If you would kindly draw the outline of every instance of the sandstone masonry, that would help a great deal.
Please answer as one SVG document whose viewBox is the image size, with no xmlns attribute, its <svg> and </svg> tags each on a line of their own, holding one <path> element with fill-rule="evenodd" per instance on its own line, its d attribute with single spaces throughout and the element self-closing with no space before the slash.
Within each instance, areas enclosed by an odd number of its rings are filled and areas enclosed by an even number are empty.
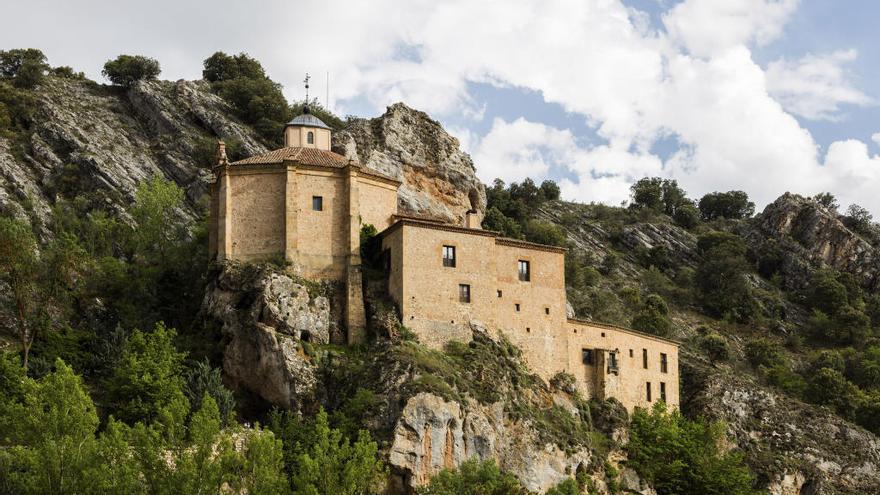
<svg viewBox="0 0 880 495">
<path fill-rule="evenodd" d="M 572 373 L 581 392 L 590 397 L 619 399 L 629 410 L 663 400 L 675 407 L 679 402 L 678 343 L 618 327 L 567 318 L 564 272 L 565 249 L 505 238 L 479 228 L 479 215 L 473 210 L 464 215 L 461 225 L 435 220 L 398 215 L 398 192 L 401 182 L 360 166 L 358 162 L 330 151 L 330 128 L 308 112 L 292 120 L 285 129 L 285 147 L 229 164 L 221 141 L 211 200 L 210 252 L 213 259 L 248 261 L 284 258 L 294 274 L 314 280 L 332 280 L 344 284 L 346 291 L 345 319 L 349 344 L 363 341 L 365 324 L 359 235 L 363 225 L 372 225 L 378 230 L 388 281 L 388 293 L 397 305 L 401 319 L 427 345 L 438 349 L 451 340 L 468 341 L 472 322 L 500 331 L 521 349 L 530 367 L 546 381 L 559 372 Z"/>
</svg>

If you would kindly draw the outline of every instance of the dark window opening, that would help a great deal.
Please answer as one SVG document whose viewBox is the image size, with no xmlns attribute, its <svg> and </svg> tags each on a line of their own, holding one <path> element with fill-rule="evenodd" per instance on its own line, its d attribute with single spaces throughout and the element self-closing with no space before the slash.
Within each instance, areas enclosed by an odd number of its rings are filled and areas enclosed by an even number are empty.
<svg viewBox="0 0 880 495">
<path fill-rule="evenodd" d="M 667 373 L 668 371 L 668 365 L 667 356 L 665 353 L 661 353 L 660 356 L 661 373 Z"/>
<path fill-rule="evenodd" d="M 605 338 L 604 337 L 606 336 L 605 332 L 603 332 L 601 333 L 601 337 Z"/>
<path fill-rule="evenodd" d="M 471 303 L 471 296 L 470 285 L 464 284 L 459 284 L 459 301 L 463 303 Z"/>
<path fill-rule="evenodd" d="M 629 349 L 629 356 L 630 358 L 634 357 L 634 353 L 633 349 Z"/>
<path fill-rule="evenodd" d="M 651 383 L 647 381 L 646 386 L 646 398 L 648 402 L 652 402 L 652 396 Z"/>
<path fill-rule="evenodd" d="M 520 311 L 520 305 L 519 303 L 515 303 L 515 311 L 518 312 Z"/>
<path fill-rule="evenodd" d="M 321 196 L 313 196 L 312 199 L 312 209 L 315 211 L 323 211 L 323 197 Z"/>
<path fill-rule="evenodd" d="M 616 352 L 610 352 L 609 355 L 608 367 L 608 371 L 612 373 L 617 373 L 618 369 L 618 365 L 617 354 Z"/>
<path fill-rule="evenodd" d="M 544 310 L 545 310 L 545 314 L 548 315 L 550 314 L 550 309 L 549 307 L 545 307 Z"/>
<path fill-rule="evenodd" d="M 500 298 L 501 298 L 503 293 L 502 294 L 502 290 L 497 290 L 497 297 Z"/>
<path fill-rule="evenodd" d="M 526 329 L 527 333 L 530 333 L 530 327 L 527 327 Z"/>
<path fill-rule="evenodd" d="M 450 246 L 444 245 L 442 254 L 443 258 L 443 267 L 456 267 L 456 251 L 454 246 Z"/>
<path fill-rule="evenodd" d="M 311 131 L 310 130 L 307 134 L 307 143 L 310 144 L 314 144 L 314 133 Z"/>
<path fill-rule="evenodd" d="M 529 261 L 519 260 L 518 265 L 518 270 L 519 280 L 527 282 L 530 281 L 530 265 Z"/>
<path fill-rule="evenodd" d="M 582 363 L 586 365 L 592 365 L 593 363 L 593 350 L 591 349 L 582 349 Z"/>
<path fill-rule="evenodd" d="M 664 382 L 660 382 L 660 399 L 664 402 L 666 402 L 666 383 Z"/>
<path fill-rule="evenodd" d="M 643 349 L 642 358 L 643 356 L 643 367 L 644 369 L 648 369 L 648 351 L 647 349 Z"/>
</svg>

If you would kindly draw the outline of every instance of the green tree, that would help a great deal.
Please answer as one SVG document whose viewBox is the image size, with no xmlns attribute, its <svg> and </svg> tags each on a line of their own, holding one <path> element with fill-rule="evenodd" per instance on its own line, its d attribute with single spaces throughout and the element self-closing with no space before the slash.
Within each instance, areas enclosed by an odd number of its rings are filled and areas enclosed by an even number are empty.
<svg viewBox="0 0 880 495">
<path fill-rule="evenodd" d="M 161 69 L 158 61 L 154 59 L 138 55 L 127 55 L 123 54 L 112 60 L 108 60 L 104 65 L 102 73 L 112 84 L 128 88 L 141 80 L 155 80 L 161 72 Z"/>
<path fill-rule="evenodd" d="M 671 330 L 671 321 L 668 316 L 669 312 L 667 304 L 663 298 L 656 294 L 652 294 L 645 298 L 639 311 L 633 318 L 631 324 L 634 329 L 658 336 L 668 336 Z"/>
<path fill-rule="evenodd" d="M 211 366 L 207 359 L 197 363 L 186 372 L 184 377 L 186 384 L 185 392 L 193 410 L 200 410 L 203 396 L 210 396 L 215 402 L 220 412 L 221 421 L 223 426 L 227 426 L 234 420 L 235 412 L 235 400 L 232 392 L 223 385 L 221 371 Z"/>
<path fill-rule="evenodd" d="M 176 403 L 188 403 L 183 393 L 184 382 L 181 374 L 184 354 L 177 351 L 173 343 L 176 332 L 159 322 L 152 332 L 146 333 L 137 330 L 133 332 L 129 338 L 119 363 L 108 382 L 107 390 L 119 418 L 131 424 L 141 420 L 147 424 L 158 419 L 162 410 Z"/>
<path fill-rule="evenodd" d="M 12 316 L 23 357 L 23 366 L 26 371 L 28 367 L 30 350 L 38 334 L 48 328 L 49 320 L 44 294 L 40 285 L 41 268 L 36 240 L 30 227 L 23 222 L 10 218 L 0 217 L 0 280 L 8 289 L 6 300 L 8 313 Z"/>
<path fill-rule="evenodd" d="M 700 199 L 698 207 L 704 220 L 711 220 L 720 218 L 731 219 L 742 219 L 751 217 L 754 214 L 755 206 L 749 199 L 747 194 L 742 191 L 730 191 L 726 192 L 715 192 L 707 194 Z"/>
<path fill-rule="evenodd" d="M 581 495 L 582 492 L 576 480 L 572 478 L 569 478 L 552 487 L 544 495 Z"/>
<path fill-rule="evenodd" d="M 31 49 L 15 49 L 4 51 L 0 51 L 0 78 L 11 80 L 13 85 L 18 88 L 28 89 L 32 89 L 42 82 L 49 67 L 43 52 L 37 49 L 29 48 Z"/>
<path fill-rule="evenodd" d="M 730 350 L 726 339 L 721 335 L 717 333 L 711 333 L 701 338 L 699 342 L 700 347 L 707 355 L 713 363 L 727 361 L 730 356 Z"/>
<path fill-rule="evenodd" d="M 418 490 L 419 495 L 523 495 L 528 493 L 513 475 L 503 472 L 492 459 L 480 462 L 474 459 L 463 462 L 457 469 L 445 469 L 433 477 L 428 484 Z"/>
<path fill-rule="evenodd" d="M 864 233 L 869 230 L 873 222 L 873 218 L 868 210 L 856 204 L 852 204 L 848 208 L 843 220 L 846 225 L 853 230 L 859 233 Z"/>
<path fill-rule="evenodd" d="M 847 288 L 837 280 L 833 272 L 825 270 L 814 273 L 807 291 L 806 303 L 810 308 L 817 309 L 828 315 L 834 315 L 848 305 L 848 300 Z"/>
<path fill-rule="evenodd" d="M 567 238 L 561 228 L 556 225 L 542 221 L 533 219 L 527 222 L 525 232 L 525 236 L 528 241 L 543 244 L 557 246 L 564 246 Z"/>
<path fill-rule="evenodd" d="M 388 472 L 379 457 L 377 444 L 371 439 L 367 431 L 361 430 L 356 441 L 351 442 L 343 436 L 342 431 L 331 427 L 326 412 L 321 408 L 315 419 L 311 431 L 297 433 L 305 442 L 292 446 L 299 451 L 291 467 L 292 483 L 295 493 L 306 495 L 317 495 L 329 493 L 344 495 L 366 495 L 380 492 Z"/>
<path fill-rule="evenodd" d="M 856 386 L 847 380 L 841 372 L 828 368 L 822 368 L 810 374 L 807 381 L 807 387 L 805 393 L 807 400 L 814 403 L 828 406 L 844 417 L 852 418 L 861 399 L 861 392 Z"/>
<path fill-rule="evenodd" d="M 721 447 L 725 429 L 723 424 L 688 420 L 677 411 L 668 412 L 664 403 L 657 403 L 651 411 L 637 408 L 632 417 L 630 440 L 626 447 L 628 458 L 627 464 L 634 469 L 661 494 L 746 495 L 755 493 L 752 489 L 752 476 L 743 462 L 743 455 L 735 451 L 725 451 Z"/>
<path fill-rule="evenodd" d="M 751 287 L 746 277 L 749 266 L 745 258 L 745 244 L 741 237 L 731 234 L 719 232 L 714 232 L 701 236 L 698 240 L 698 250 L 703 257 L 695 273 L 694 278 L 699 298 L 704 308 L 711 314 L 721 317 L 728 316 L 738 321 L 747 321 L 752 318 L 756 310 Z"/>
<path fill-rule="evenodd" d="M 0 452 L 0 465 L 12 465 L 18 468 L 7 474 L 17 493 L 81 493 L 87 491 L 82 474 L 95 460 L 95 440 L 94 435 L 98 425 L 98 419 L 93 402 L 85 390 L 79 377 L 62 360 L 55 362 L 55 371 L 38 380 L 25 379 L 23 383 L 24 391 L 21 402 L 7 405 L 3 422 L 11 428 L 3 433 L 3 443 L 13 446 Z"/>
<path fill-rule="evenodd" d="M 700 213 L 696 206 L 690 201 L 680 204 L 675 210 L 673 217 L 674 222 L 681 227 L 687 229 L 691 229 L 697 226 L 700 221 Z"/>
</svg>

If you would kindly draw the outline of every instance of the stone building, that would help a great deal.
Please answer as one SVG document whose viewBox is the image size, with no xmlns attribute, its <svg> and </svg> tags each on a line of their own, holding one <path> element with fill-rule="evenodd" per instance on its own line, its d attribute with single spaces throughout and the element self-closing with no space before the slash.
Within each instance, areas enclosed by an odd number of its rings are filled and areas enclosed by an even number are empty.
<svg viewBox="0 0 880 495">
<path fill-rule="evenodd" d="M 463 226 L 397 215 L 398 181 L 366 169 L 330 150 L 331 129 L 307 110 L 284 128 L 284 148 L 230 163 L 220 142 L 211 203 L 210 252 L 213 259 L 250 261 L 283 257 L 295 274 L 311 279 L 330 280 L 344 284 L 346 292 L 345 324 L 349 343 L 362 341 L 365 323 L 360 252 L 360 229 L 367 223 L 377 228 L 387 271 L 389 296 L 397 305 L 402 322 L 427 345 L 438 349 L 451 340 L 469 341 L 471 321 L 501 332 L 522 350 L 528 366 L 547 381 L 558 372 L 572 373 L 580 390 L 588 397 L 615 397 L 629 409 L 648 406 L 660 399 L 675 407 L 679 401 L 678 344 L 673 341 L 614 326 L 573 319 L 567 316 L 564 271 L 565 249 L 506 238 L 480 228 L 475 215 L 467 215 Z"/>
</svg>

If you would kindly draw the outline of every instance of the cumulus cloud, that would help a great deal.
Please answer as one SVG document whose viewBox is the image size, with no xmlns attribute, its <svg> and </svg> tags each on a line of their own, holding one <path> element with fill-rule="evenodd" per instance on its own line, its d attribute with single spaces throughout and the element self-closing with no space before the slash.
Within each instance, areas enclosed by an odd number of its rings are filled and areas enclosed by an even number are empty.
<svg viewBox="0 0 880 495">
<path fill-rule="evenodd" d="M 799 4 L 799 0 L 685 0 L 666 12 L 662 17 L 664 25 L 671 38 L 684 47 L 692 54 L 699 56 L 710 56 L 734 47 L 754 43 L 761 45 L 769 43 L 779 37 L 787 20 Z"/>
<path fill-rule="evenodd" d="M 675 178 L 695 196 L 717 189 L 746 189 L 758 203 L 771 201 L 785 190 L 810 194 L 824 190 L 854 194 L 876 179 L 877 157 L 869 154 L 865 143 L 845 140 L 831 145 L 823 157 L 814 139 L 793 115 L 811 119 L 834 119 L 845 105 L 867 105 L 872 99 L 854 86 L 847 68 L 857 54 L 847 50 L 775 61 L 764 70 L 753 60 L 752 49 L 781 37 L 798 0 L 683 0 L 662 15 L 662 30 L 652 26 L 647 15 L 616 0 L 557 0 L 546 2 L 487 0 L 341 2 L 336 0 L 270 1 L 257 8 L 237 1 L 174 2 L 167 0 L 132 5 L 108 1 L 51 4 L 36 0 L 21 7 L 20 21 L 0 31 L 0 46 L 37 46 L 46 50 L 52 62 L 84 68 L 97 78 L 102 62 L 122 52 L 147 54 L 161 59 L 166 77 L 199 77 L 200 61 L 216 50 L 246 51 L 263 62 L 272 78 L 288 83 L 285 90 L 289 98 L 303 97 L 299 82 L 307 69 L 316 76 L 314 87 L 321 96 L 324 72 L 331 74 L 331 106 L 339 112 L 379 113 L 386 105 L 402 100 L 445 121 L 455 116 L 462 145 L 473 154 L 479 175 L 486 180 L 558 177 L 566 198 L 618 202 L 627 198 L 629 182 L 649 174 Z M 473 131 L 488 109 L 470 93 L 471 83 L 539 92 L 545 101 L 583 118 L 595 133 L 591 145 L 571 131 L 520 118 L 495 119 L 483 137 Z M 679 149 L 661 158 L 653 149 L 662 140 L 675 141 Z M 880 197 L 864 191 L 863 205 L 880 212 Z M 69 42 L 70 27 L 76 26 L 78 43 Z M 31 25 L 44 26 L 39 32 L 25 28 Z"/>
<path fill-rule="evenodd" d="M 809 54 L 799 59 L 790 61 L 783 58 L 769 64 L 766 71 L 767 87 L 771 94 L 790 112 L 811 120 L 838 120 L 842 105 L 866 105 L 872 103 L 872 99 L 854 86 L 846 66 L 857 59 L 857 50 L 851 49 L 823 55 L 815 55 Z"/>
<path fill-rule="evenodd" d="M 872 134 L 871 139 L 873 142 L 879 146 L 880 146 L 880 132 Z"/>
</svg>

